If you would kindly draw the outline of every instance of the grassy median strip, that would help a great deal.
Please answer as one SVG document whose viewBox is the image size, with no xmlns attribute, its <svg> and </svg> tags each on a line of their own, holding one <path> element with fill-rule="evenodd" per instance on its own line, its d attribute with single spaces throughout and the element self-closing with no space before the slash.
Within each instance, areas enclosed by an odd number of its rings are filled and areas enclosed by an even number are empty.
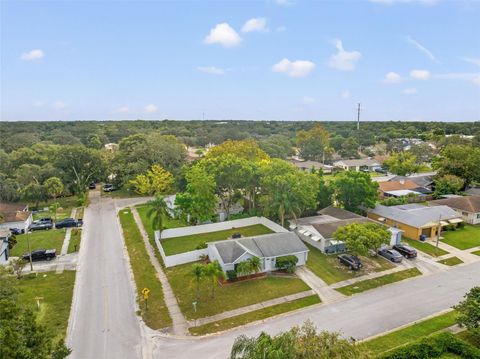
<svg viewBox="0 0 480 359">
<path fill-rule="evenodd" d="M 445 264 L 443 265 L 454 266 L 463 263 L 463 262 L 460 258 L 456 257 L 449 257 L 451 258 L 442 259 L 444 260 L 439 260 L 438 263 Z"/>
<path fill-rule="evenodd" d="M 434 257 L 439 257 L 444 255 L 449 254 L 449 252 L 437 247 L 432 245 L 429 243 L 411 239 L 407 238 L 402 238 L 402 241 L 414 248 Z"/>
<path fill-rule="evenodd" d="M 195 327 L 189 328 L 190 333 L 194 335 L 203 335 L 217 332 L 240 326 L 245 324 L 277 315 L 316 304 L 321 302 L 320 298 L 316 295 L 312 295 L 307 297 L 284 303 L 264 308 L 240 315 Z"/>
<path fill-rule="evenodd" d="M 470 252 L 475 255 L 480 256 L 480 250 L 476 251 Z"/>
<path fill-rule="evenodd" d="M 32 308 L 38 315 L 38 319 L 39 323 L 45 326 L 50 336 L 54 338 L 54 342 L 61 338 L 65 337 L 71 305 L 75 278 L 75 271 L 65 271 L 59 275 L 52 272 L 41 273 L 36 276 L 33 274 L 26 275 L 16 282 L 16 285 L 20 290 L 18 299 L 20 303 Z M 40 298 L 40 311 L 37 313 L 36 298 Z"/>
<path fill-rule="evenodd" d="M 349 296 L 355 294 L 375 288 L 388 284 L 400 281 L 409 278 L 421 275 L 422 273 L 416 268 L 409 269 L 389 274 L 379 277 L 362 281 L 346 286 L 335 289 L 345 295 Z"/>
<path fill-rule="evenodd" d="M 153 329 L 158 329 L 170 326 L 172 322 L 167 308 L 165 303 L 161 284 L 156 275 L 155 269 L 151 263 L 140 232 L 134 220 L 133 215 L 129 209 L 124 209 L 119 212 L 120 220 L 122 227 L 126 245 L 136 285 L 139 300 L 140 312 L 146 324 Z M 142 298 L 141 290 L 146 287 L 150 289 L 150 294 L 148 300 L 148 310 L 146 310 L 144 300 Z"/>
<path fill-rule="evenodd" d="M 415 323 L 402 329 L 397 330 L 385 335 L 380 336 L 360 344 L 372 352 L 372 354 L 379 354 L 395 348 L 415 341 L 421 338 L 445 329 L 455 324 L 456 312 L 450 310 L 450 312 L 436 316 L 432 318 Z"/>
<path fill-rule="evenodd" d="M 71 236 L 70 239 L 67 253 L 71 253 L 79 251 L 80 247 L 81 237 L 82 230 L 79 228 L 72 228 Z"/>
</svg>

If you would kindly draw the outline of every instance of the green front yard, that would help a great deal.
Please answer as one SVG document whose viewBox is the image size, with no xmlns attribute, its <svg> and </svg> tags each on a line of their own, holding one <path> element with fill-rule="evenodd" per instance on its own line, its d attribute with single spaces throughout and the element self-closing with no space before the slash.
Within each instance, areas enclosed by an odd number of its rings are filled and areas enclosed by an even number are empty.
<svg viewBox="0 0 480 359">
<path fill-rule="evenodd" d="M 437 262 L 445 265 L 452 266 L 454 266 L 463 263 L 463 262 L 460 258 L 456 257 L 451 257 L 449 258 L 447 258 L 439 261 Z"/>
<path fill-rule="evenodd" d="M 147 232 L 150 239 L 154 241 L 154 231 L 152 227 L 152 220 L 147 216 L 148 208 L 145 204 L 136 206 L 136 207 L 145 229 Z M 183 227 L 187 226 L 188 224 L 181 220 L 167 217 L 164 220 L 164 229 Z"/>
<path fill-rule="evenodd" d="M 66 231 L 65 229 L 61 229 L 55 230 L 47 230 L 37 231 L 27 234 L 17 235 L 16 237 L 17 243 L 12 249 L 10 253 L 11 256 L 20 256 L 27 252 L 28 252 L 28 247 L 27 236 L 29 236 L 30 242 L 30 247 L 32 251 L 36 249 L 57 249 L 57 255 L 60 254 Z"/>
<path fill-rule="evenodd" d="M 212 299 L 211 292 L 211 282 L 207 279 L 203 279 L 200 285 L 200 292 L 196 314 L 191 303 L 196 298 L 196 284 L 191 274 L 192 263 L 191 263 L 164 269 L 182 311 L 187 319 L 207 317 L 227 311 L 257 303 L 276 298 L 304 291 L 311 289 L 303 281 L 297 278 L 281 277 L 277 277 L 271 276 L 239 282 L 222 286 L 218 285 L 215 288 L 215 295 Z"/>
<path fill-rule="evenodd" d="M 80 247 L 81 237 L 82 230 L 79 228 L 72 228 L 71 236 L 70 239 L 67 253 L 71 253 L 74 252 L 79 251 Z"/>
<path fill-rule="evenodd" d="M 418 276 L 422 274 L 416 267 L 411 269 L 405 270 L 389 274 L 379 277 L 362 281 L 346 286 L 335 289 L 343 294 L 348 296 L 379 287 L 388 284 L 396 282 L 413 277 Z"/>
<path fill-rule="evenodd" d="M 480 256 L 480 250 L 472 252 L 472 254 L 479 256 Z"/>
<path fill-rule="evenodd" d="M 446 254 L 449 254 L 449 252 L 435 246 L 431 245 L 431 244 L 426 242 L 422 242 L 418 240 L 416 240 L 410 239 L 405 237 L 401 240 L 410 246 L 415 248 L 425 253 L 434 257 L 439 257 Z"/>
<path fill-rule="evenodd" d="M 161 243 L 166 255 L 171 255 L 191 251 L 197 249 L 198 246 L 206 242 L 218 241 L 227 239 L 236 233 L 240 233 L 244 237 L 273 233 L 273 231 L 261 224 L 254 225 L 213 232 L 177 237 L 169 238 L 161 241 Z"/>
<path fill-rule="evenodd" d="M 440 240 L 447 244 L 462 250 L 468 249 L 480 246 L 480 226 L 465 225 L 465 227 L 454 231 L 443 231 L 440 235 L 444 238 Z"/>
<path fill-rule="evenodd" d="M 276 305 L 253 311 L 246 314 L 236 316 L 195 327 L 189 328 L 190 333 L 194 335 L 203 335 L 217 332 L 240 326 L 252 322 L 260 320 L 284 313 L 320 303 L 320 299 L 317 295 L 313 295 L 307 297 Z"/>
<path fill-rule="evenodd" d="M 33 274 L 27 275 L 16 282 L 17 286 L 20 290 L 19 298 L 19 302 L 31 308 L 36 311 L 36 297 L 44 297 L 40 302 L 40 311 L 38 317 L 39 322 L 46 327 L 49 334 L 54 338 L 54 342 L 65 337 L 71 305 L 75 278 L 75 271 L 65 271 L 61 274 L 56 274 L 53 272 L 42 273 L 37 276 Z"/>
<path fill-rule="evenodd" d="M 140 313 L 146 324 L 153 329 L 158 329 L 170 326 L 172 322 L 166 305 L 164 301 L 162 286 L 157 277 L 156 271 L 150 261 L 143 239 L 130 210 L 124 209 L 119 212 L 120 220 L 131 266 L 137 290 Z M 148 300 L 148 310 L 145 310 L 145 304 L 140 290 L 146 287 L 150 289 L 150 294 Z"/>
<path fill-rule="evenodd" d="M 56 215 L 57 221 L 62 219 L 71 217 L 71 212 L 73 208 L 78 206 L 78 200 L 77 196 L 71 196 L 69 197 L 63 197 L 57 198 L 55 202 L 58 202 L 60 205 Z M 55 214 L 51 211 L 49 207 L 54 201 L 52 199 L 44 203 L 39 204 L 39 209 L 49 208 L 48 210 L 39 212 L 33 215 L 33 219 L 36 220 L 42 218 L 49 217 L 53 219 L 55 218 Z M 31 208 L 34 205 L 30 205 Z"/>
<path fill-rule="evenodd" d="M 319 277 L 328 284 L 332 284 L 341 281 L 350 279 L 373 272 L 380 272 L 389 269 L 394 268 L 393 264 L 383 258 L 378 256 L 374 257 L 360 257 L 361 260 L 364 266 L 360 271 L 353 271 L 338 262 L 336 255 L 326 255 L 320 252 L 318 249 L 307 244 L 310 251 L 308 254 L 307 267 Z"/>
</svg>

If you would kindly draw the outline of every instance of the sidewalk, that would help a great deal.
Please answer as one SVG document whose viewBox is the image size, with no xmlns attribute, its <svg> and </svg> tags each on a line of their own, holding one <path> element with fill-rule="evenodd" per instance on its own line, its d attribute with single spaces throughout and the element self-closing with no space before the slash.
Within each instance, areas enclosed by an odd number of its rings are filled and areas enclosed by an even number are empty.
<svg viewBox="0 0 480 359">
<path fill-rule="evenodd" d="M 477 256 L 467 251 L 470 251 L 468 250 L 461 250 L 455 247 L 449 245 L 441 241 L 438 242 L 438 247 L 449 252 L 450 254 L 442 256 L 437 258 L 439 260 L 446 259 L 452 257 L 457 257 L 463 261 L 465 263 L 472 263 L 480 260 L 479 256 Z M 436 241 L 429 240 L 428 242 L 433 245 L 436 245 Z"/>
<path fill-rule="evenodd" d="M 72 228 L 68 228 L 66 229 L 66 233 L 62 246 L 60 256 L 64 256 L 68 253 L 68 249 L 71 236 Z M 64 263 L 59 263 L 56 269 L 56 273 L 59 274 L 63 273 L 64 269 Z M 72 209 L 71 214 L 71 218 L 75 218 L 77 209 L 76 207 Z"/>
<path fill-rule="evenodd" d="M 344 295 L 328 286 L 325 282 L 318 277 L 306 267 L 304 266 L 296 268 L 295 274 L 300 278 L 316 292 L 324 304 L 336 302 L 346 297 Z"/>
<path fill-rule="evenodd" d="M 267 307 L 292 301 L 310 296 L 316 294 L 312 289 L 307 291 L 301 292 L 286 296 L 243 307 L 228 311 L 212 316 L 188 321 L 189 327 L 198 326 L 213 322 L 244 314 Z"/>
<path fill-rule="evenodd" d="M 134 206 L 131 206 L 130 208 L 143 239 L 151 262 L 155 268 L 157 273 L 157 276 L 161 283 L 165 302 L 172 320 L 173 332 L 174 335 L 188 335 L 188 324 L 179 307 L 176 298 L 165 274 L 155 255 L 154 251 L 150 243 L 146 232 L 138 212 Z"/>
</svg>

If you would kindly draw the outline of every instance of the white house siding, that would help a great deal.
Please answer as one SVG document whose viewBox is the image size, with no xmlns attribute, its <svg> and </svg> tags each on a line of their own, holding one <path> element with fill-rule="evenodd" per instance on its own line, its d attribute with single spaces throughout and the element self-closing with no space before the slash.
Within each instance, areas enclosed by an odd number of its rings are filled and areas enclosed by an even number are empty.
<svg viewBox="0 0 480 359">
<path fill-rule="evenodd" d="M 2 239 L 0 239 L 0 265 L 8 263 L 8 242 L 7 242 Z"/>
<path fill-rule="evenodd" d="M 32 223 L 33 222 L 32 215 L 30 215 L 25 221 L 9 222 L 5 222 L 0 224 L 0 228 L 8 228 L 6 229 L 15 228 L 22 229 L 26 231 L 27 231 L 29 227 Z"/>
<path fill-rule="evenodd" d="M 480 224 L 480 213 L 476 213 L 463 211 L 459 209 L 455 209 L 462 217 L 465 223 L 474 224 L 472 225 L 479 224 Z"/>
</svg>

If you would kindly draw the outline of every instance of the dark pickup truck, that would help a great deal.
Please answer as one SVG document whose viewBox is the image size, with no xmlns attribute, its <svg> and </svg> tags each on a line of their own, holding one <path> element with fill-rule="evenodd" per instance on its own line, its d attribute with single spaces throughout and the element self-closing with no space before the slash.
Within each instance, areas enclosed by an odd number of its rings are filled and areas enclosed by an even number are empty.
<svg viewBox="0 0 480 359">
<path fill-rule="evenodd" d="M 39 249 L 31 252 L 31 255 L 32 261 L 37 261 L 44 260 L 49 261 L 55 258 L 56 256 L 56 249 L 47 249 L 49 250 L 43 249 Z M 25 260 L 30 260 L 30 253 L 26 253 L 21 257 Z"/>
</svg>

